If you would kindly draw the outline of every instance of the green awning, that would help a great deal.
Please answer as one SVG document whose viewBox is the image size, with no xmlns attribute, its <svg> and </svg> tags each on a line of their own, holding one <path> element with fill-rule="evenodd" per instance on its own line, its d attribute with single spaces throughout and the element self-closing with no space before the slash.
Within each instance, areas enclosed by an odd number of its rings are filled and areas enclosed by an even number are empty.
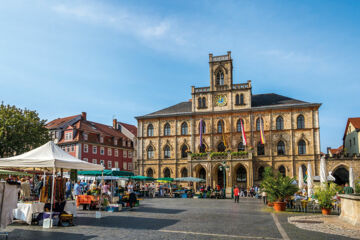
<svg viewBox="0 0 360 240">
<path fill-rule="evenodd" d="M 131 172 L 126 171 L 108 170 L 104 170 L 103 172 L 101 171 L 80 171 L 79 170 L 78 175 L 89 176 L 103 176 L 101 175 L 108 176 L 113 176 L 126 177 L 135 175 Z"/>
<path fill-rule="evenodd" d="M 139 176 L 131 176 L 130 179 L 142 181 L 153 181 L 157 179 L 151 177 L 143 176 L 137 175 Z"/>
<path fill-rule="evenodd" d="M 175 179 L 172 178 L 169 178 L 165 177 L 166 178 L 158 178 L 157 181 L 167 182 L 171 182 Z"/>
</svg>

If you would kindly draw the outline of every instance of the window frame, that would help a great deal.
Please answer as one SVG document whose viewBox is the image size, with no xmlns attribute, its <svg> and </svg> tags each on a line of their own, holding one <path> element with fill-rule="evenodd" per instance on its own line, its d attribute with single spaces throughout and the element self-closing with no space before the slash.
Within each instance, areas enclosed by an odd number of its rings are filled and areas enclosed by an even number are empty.
<svg viewBox="0 0 360 240">
<path fill-rule="evenodd" d="M 280 140 L 279 142 L 278 140 L 277 147 L 277 155 L 281 156 L 286 155 L 286 152 L 285 145 L 284 141 Z"/>
<path fill-rule="evenodd" d="M 171 127 L 169 123 L 165 123 L 164 128 L 164 136 L 170 136 L 171 134 Z"/>
<path fill-rule="evenodd" d="M 306 155 L 306 151 L 307 151 L 306 147 L 306 143 L 302 138 L 300 141 L 299 139 L 298 146 L 298 155 Z M 302 144 L 300 146 L 300 143 L 304 143 Z"/>
<path fill-rule="evenodd" d="M 181 125 L 181 135 L 188 135 L 188 126 L 187 122 L 183 122 Z"/>
<path fill-rule="evenodd" d="M 305 118 L 303 114 L 300 114 L 297 118 L 297 129 L 305 129 Z"/>
<path fill-rule="evenodd" d="M 171 149 L 169 145 L 165 145 L 164 150 L 164 158 L 171 158 Z"/>
<path fill-rule="evenodd" d="M 154 135 L 154 128 L 152 124 L 149 124 L 147 128 L 147 136 L 149 137 L 153 137 Z"/>
<path fill-rule="evenodd" d="M 284 130 L 284 120 L 282 116 L 278 116 L 276 119 L 276 130 Z"/>
</svg>

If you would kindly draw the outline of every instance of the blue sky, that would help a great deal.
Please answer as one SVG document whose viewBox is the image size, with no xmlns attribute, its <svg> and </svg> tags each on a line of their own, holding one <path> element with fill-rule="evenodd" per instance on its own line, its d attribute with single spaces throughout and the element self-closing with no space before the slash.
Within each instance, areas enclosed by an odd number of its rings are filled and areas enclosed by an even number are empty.
<svg viewBox="0 0 360 240">
<path fill-rule="evenodd" d="M 122 121 L 136 124 L 134 116 L 146 114 L 191 98 L 190 86 L 209 86 L 208 54 L 221 55 L 231 49 L 234 62 L 234 83 L 253 81 L 253 94 L 276 93 L 306 101 L 323 103 L 320 112 L 321 142 L 323 152 L 327 146 L 336 147 L 340 145 L 347 118 L 358 117 L 360 80 L 360 1 L 155 1 L 93 1 L 27 1 L 7 0 L 0 3 L 0 101 L 38 111 L 41 117 L 50 120 L 55 118 L 78 114 L 86 110 L 89 119 L 107 124 L 115 117 Z"/>
</svg>

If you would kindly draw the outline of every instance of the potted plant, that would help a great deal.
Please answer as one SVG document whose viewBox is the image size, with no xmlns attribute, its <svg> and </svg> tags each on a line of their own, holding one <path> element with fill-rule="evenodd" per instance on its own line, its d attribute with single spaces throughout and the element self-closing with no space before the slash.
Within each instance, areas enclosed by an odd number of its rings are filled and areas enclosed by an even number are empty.
<svg viewBox="0 0 360 240">
<path fill-rule="evenodd" d="M 325 215 L 330 215 L 332 206 L 333 198 L 339 190 L 336 184 L 335 183 L 331 183 L 331 184 L 324 187 L 321 187 L 319 186 L 315 188 L 315 192 L 314 193 L 315 199 L 317 199 L 319 203 L 319 205 L 322 210 L 322 214 Z"/>
<path fill-rule="evenodd" d="M 264 174 L 264 179 L 261 184 L 261 188 L 267 193 L 268 199 L 273 201 L 273 206 L 275 211 L 286 211 L 286 204 L 285 199 L 291 196 L 298 191 L 297 185 L 293 184 L 294 179 L 283 175 L 279 172 L 274 173 L 271 167 L 266 167 Z"/>
</svg>

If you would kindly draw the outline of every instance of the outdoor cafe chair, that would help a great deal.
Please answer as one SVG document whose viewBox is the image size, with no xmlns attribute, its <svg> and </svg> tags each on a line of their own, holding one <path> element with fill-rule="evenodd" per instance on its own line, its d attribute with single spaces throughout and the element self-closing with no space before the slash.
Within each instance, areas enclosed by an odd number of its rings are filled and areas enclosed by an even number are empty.
<svg viewBox="0 0 360 240">
<path fill-rule="evenodd" d="M 295 210 L 300 209 L 298 210 L 302 212 L 303 211 L 303 207 L 300 199 L 298 199 L 294 201 L 295 205 Z"/>
</svg>

